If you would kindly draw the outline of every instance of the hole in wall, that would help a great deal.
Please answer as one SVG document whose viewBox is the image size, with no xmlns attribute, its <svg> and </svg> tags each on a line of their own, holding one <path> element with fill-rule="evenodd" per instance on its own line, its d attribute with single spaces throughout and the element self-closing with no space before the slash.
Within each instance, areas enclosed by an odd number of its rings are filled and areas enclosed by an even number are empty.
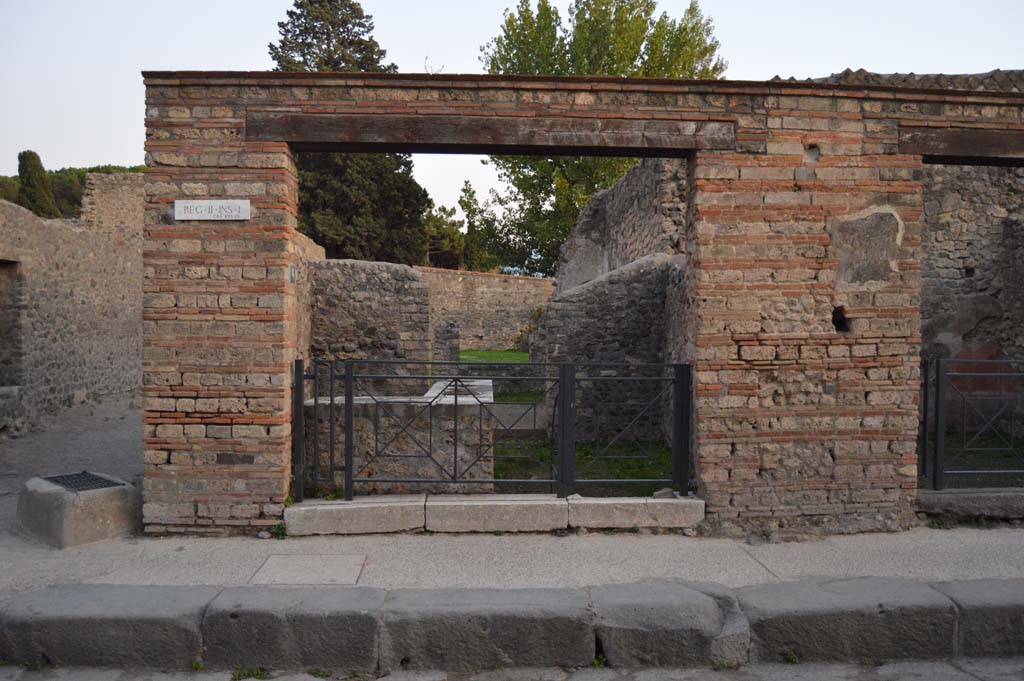
<svg viewBox="0 0 1024 681">
<path fill-rule="evenodd" d="M 832 317 L 832 323 L 836 331 L 840 333 L 846 333 L 850 332 L 850 324 L 849 320 L 846 316 L 845 306 L 838 306 L 833 308 Z"/>
<path fill-rule="evenodd" d="M 973 278 L 975 275 L 975 268 L 971 266 L 964 267 L 964 276 L 968 278 Z"/>
<path fill-rule="evenodd" d="M 820 157 L 820 147 L 816 144 L 809 144 L 805 146 L 804 157 L 805 162 L 812 163 L 816 163 Z"/>
</svg>

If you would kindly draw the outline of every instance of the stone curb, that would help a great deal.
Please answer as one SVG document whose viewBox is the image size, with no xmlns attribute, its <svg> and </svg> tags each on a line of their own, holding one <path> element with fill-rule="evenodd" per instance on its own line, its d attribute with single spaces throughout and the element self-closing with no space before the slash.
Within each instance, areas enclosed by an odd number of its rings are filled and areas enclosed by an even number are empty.
<svg viewBox="0 0 1024 681">
<path fill-rule="evenodd" d="M 488 589 L 384 590 L 368 587 L 283 588 L 123 586 L 88 584 L 54 586 L 37 591 L 0 595 L 0 658 L 17 663 L 46 662 L 70 666 L 183 669 L 200 659 L 211 669 L 231 669 L 239 665 L 286 669 L 317 667 L 367 674 L 400 670 L 480 671 L 502 667 L 575 667 L 588 665 L 601 653 L 611 666 L 626 668 L 656 665 L 733 667 L 753 662 L 809 661 L 862 663 L 904 659 L 943 660 L 960 657 L 1008 657 L 1024 653 L 1024 578 L 929 583 L 902 579 L 873 578 L 815 579 L 731 589 L 708 583 L 645 582 L 574 589 Z"/>
</svg>

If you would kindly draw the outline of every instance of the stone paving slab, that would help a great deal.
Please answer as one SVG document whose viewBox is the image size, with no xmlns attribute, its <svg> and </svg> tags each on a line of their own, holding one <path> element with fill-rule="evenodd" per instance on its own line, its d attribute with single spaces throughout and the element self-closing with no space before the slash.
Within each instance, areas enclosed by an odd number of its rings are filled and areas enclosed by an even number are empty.
<svg viewBox="0 0 1024 681">
<path fill-rule="evenodd" d="M 361 573 L 367 556 L 356 554 L 309 554 L 303 555 L 277 554 L 269 556 L 265 562 L 249 581 L 254 585 L 355 585 Z"/>
</svg>

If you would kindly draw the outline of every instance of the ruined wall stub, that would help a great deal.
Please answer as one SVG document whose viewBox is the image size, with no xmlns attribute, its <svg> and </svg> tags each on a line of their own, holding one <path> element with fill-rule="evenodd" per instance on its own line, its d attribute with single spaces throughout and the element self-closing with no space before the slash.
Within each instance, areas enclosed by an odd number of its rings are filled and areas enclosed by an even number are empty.
<svg viewBox="0 0 1024 681">
<path fill-rule="evenodd" d="M 289 370 L 299 334 L 296 287 L 289 270 L 305 255 L 295 226 L 297 187 L 292 151 L 310 149 L 612 154 L 635 156 L 692 156 L 692 232 L 686 235 L 692 289 L 682 296 L 693 332 L 680 343 L 697 369 L 698 470 L 711 522 L 725 529 L 820 528 L 837 531 L 904 526 L 916 484 L 915 456 L 922 193 L 918 171 L 925 156 L 1024 159 L 1023 94 L 804 83 L 699 82 L 515 77 L 173 72 L 147 74 L 146 288 L 166 305 L 146 307 L 146 396 L 175 402 L 173 411 L 147 407 L 146 523 L 149 531 L 211 531 L 277 522 L 288 483 L 290 399 Z M 168 211 L 175 198 L 250 198 L 255 213 L 248 223 L 175 223 Z M 888 267 L 859 263 L 850 252 L 874 228 L 887 235 Z M 839 332 L 831 321 L 842 306 L 849 330 Z"/>
</svg>

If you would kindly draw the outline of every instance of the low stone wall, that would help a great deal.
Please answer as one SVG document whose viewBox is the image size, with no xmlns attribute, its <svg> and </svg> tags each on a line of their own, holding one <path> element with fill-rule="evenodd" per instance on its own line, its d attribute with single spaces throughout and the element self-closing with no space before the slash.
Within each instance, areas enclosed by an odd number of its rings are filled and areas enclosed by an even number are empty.
<svg viewBox="0 0 1024 681">
<path fill-rule="evenodd" d="M 555 282 L 551 279 L 422 267 L 416 269 L 429 289 L 431 319 L 434 323 L 453 322 L 458 324 L 461 350 L 486 349 L 502 350 L 514 348 L 523 341 L 537 310 L 544 307 L 554 292 Z"/>
<path fill-rule="evenodd" d="M 45 220 L 14 204 L 0 200 L 0 347 L 0 387 L 8 397 L 7 409 L 0 409 L 0 429 L 30 427 L 44 415 L 80 403 L 139 393 L 142 382 L 142 182 L 142 174 L 92 174 L 87 177 L 81 220 Z"/>
<path fill-rule="evenodd" d="M 476 404 L 453 405 L 439 404 L 428 407 L 425 403 L 392 401 L 377 403 L 364 401 L 354 404 L 354 476 L 360 478 L 400 478 L 444 481 L 455 476 L 457 451 L 459 477 L 466 479 L 494 479 L 493 458 L 487 458 L 492 445 L 495 422 L 490 412 Z M 336 465 L 344 464 L 345 440 L 344 401 L 340 397 L 332 407 L 329 400 L 322 398 L 315 416 L 311 402 L 305 409 L 307 489 L 315 495 L 321 495 L 322 490 L 313 489 L 313 466 L 319 465 L 322 479 L 329 479 L 331 430 L 329 421 L 334 420 L 334 446 Z M 354 485 L 355 494 L 398 493 L 483 493 L 493 491 L 493 484 L 471 483 L 458 484 L 426 483 L 362 482 Z M 314 458 L 313 433 L 319 440 L 319 463 Z M 343 489 L 344 473 L 335 472 L 338 489 Z"/>
<path fill-rule="evenodd" d="M 415 269 L 397 264 L 351 260 L 326 260 L 310 264 L 311 314 L 310 350 L 313 355 L 337 360 L 364 359 L 425 361 L 430 359 L 431 346 L 430 305 L 427 284 Z"/>
</svg>

